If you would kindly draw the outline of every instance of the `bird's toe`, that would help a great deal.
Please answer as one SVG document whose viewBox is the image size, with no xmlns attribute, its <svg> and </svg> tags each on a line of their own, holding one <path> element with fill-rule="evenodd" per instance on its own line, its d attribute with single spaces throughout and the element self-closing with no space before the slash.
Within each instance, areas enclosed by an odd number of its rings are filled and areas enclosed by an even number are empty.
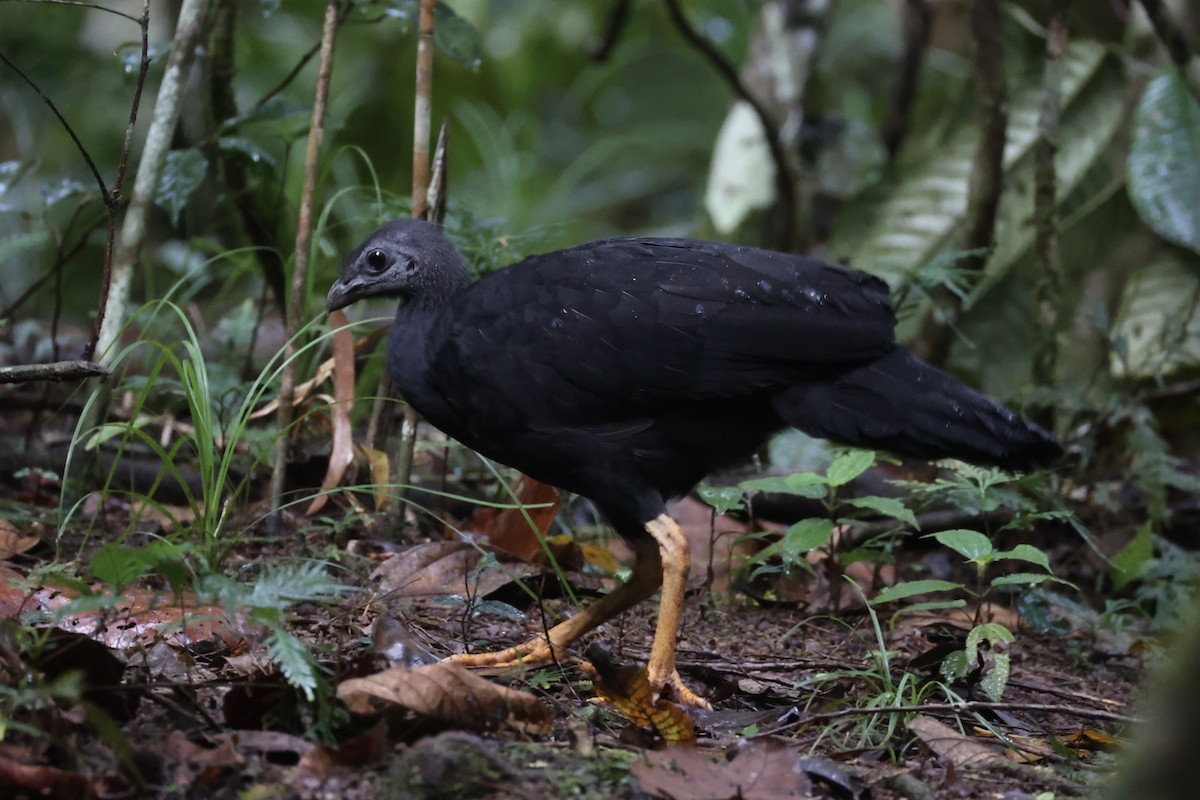
<svg viewBox="0 0 1200 800">
<path fill-rule="evenodd" d="M 712 710 L 712 705 L 704 698 L 689 688 L 683 681 L 677 670 L 672 670 L 669 674 L 658 676 L 651 673 L 648 677 L 653 693 L 652 697 L 656 701 L 660 698 L 667 698 L 681 705 L 708 710 Z"/>
<path fill-rule="evenodd" d="M 497 651 L 477 653 L 463 653 L 450 656 L 445 660 L 465 666 L 503 668 L 522 666 L 534 667 L 554 663 L 555 657 L 544 637 L 537 637 L 520 645 Z"/>
</svg>

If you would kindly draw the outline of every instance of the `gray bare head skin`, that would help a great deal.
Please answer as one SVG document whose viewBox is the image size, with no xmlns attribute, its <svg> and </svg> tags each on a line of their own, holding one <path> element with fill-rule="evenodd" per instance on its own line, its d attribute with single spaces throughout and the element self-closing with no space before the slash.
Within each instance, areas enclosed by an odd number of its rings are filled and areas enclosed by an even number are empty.
<svg viewBox="0 0 1200 800">
<path fill-rule="evenodd" d="M 457 251 L 436 225 L 421 220 L 400 219 L 388 223 L 375 230 L 348 256 L 327 296 L 327 311 L 333 311 L 345 307 L 359 300 L 377 297 L 392 297 L 420 305 L 442 305 L 469 283 L 469 275 Z"/>
</svg>

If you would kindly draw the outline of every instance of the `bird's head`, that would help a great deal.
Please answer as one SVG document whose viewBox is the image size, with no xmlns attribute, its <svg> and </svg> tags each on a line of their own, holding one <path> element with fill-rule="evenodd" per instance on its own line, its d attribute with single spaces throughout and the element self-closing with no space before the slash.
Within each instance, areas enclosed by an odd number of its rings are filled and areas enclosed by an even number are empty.
<svg viewBox="0 0 1200 800">
<path fill-rule="evenodd" d="M 327 311 L 338 310 L 359 300 L 377 297 L 395 297 L 410 302 L 433 304 L 445 303 L 459 290 L 469 283 L 468 273 L 457 251 L 436 225 L 416 219 L 399 219 L 384 225 L 373 232 L 348 256 L 327 296 Z"/>
</svg>

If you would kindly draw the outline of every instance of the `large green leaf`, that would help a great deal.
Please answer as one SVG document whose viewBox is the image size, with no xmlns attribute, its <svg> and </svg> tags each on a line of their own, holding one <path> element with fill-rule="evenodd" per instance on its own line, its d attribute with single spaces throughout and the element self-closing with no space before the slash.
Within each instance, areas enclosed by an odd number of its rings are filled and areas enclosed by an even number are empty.
<svg viewBox="0 0 1200 800">
<path fill-rule="evenodd" d="M 882 276 L 894 286 L 903 285 L 914 270 L 957 245 L 965 228 L 970 177 L 979 134 L 975 126 L 962 126 L 940 147 L 889 182 L 855 201 L 841 214 L 830 245 L 833 254 Z M 1066 197 L 1103 152 L 1120 124 L 1123 78 L 1118 65 L 1106 58 L 1104 47 L 1094 42 L 1077 40 L 1065 52 L 1062 65 L 1060 141 L 1070 145 L 1060 147 L 1056 161 L 1060 197 Z M 1040 78 L 1034 76 L 1014 91 L 1009 113 L 1008 138 L 1004 156 L 1005 186 L 997 223 L 997 249 L 990 260 L 983 282 L 972 292 L 972 301 L 983 295 L 1029 247 L 1032 238 L 1033 148 L 1038 136 L 1037 123 L 1042 95 Z M 901 329 L 902 338 L 911 332 Z"/>
<path fill-rule="evenodd" d="M 1130 198 L 1144 221 L 1165 239 L 1200 254 L 1200 106 L 1190 92 L 1186 83 L 1176 70 L 1170 69 L 1156 77 L 1147 85 L 1138 105 L 1134 134 L 1128 159 L 1128 186 Z"/>
<path fill-rule="evenodd" d="M 471 24 L 457 14 L 447 4 L 439 2 L 435 5 L 436 21 L 434 32 L 434 42 L 438 50 L 472 69 L 478 69 L 481 62 L 481 42 L 479 33 Z"/>
<path fill-rule="evenodd" d="M 1200 364 L 1200 267 L 1187 252 L 1165 245 L 1157 257 L 1141 267 L 1124 288 L 1121 306 L 1115 325 L 1118 346 L 1112 360 L 1112 371 L 1119 377 L 1162 377 L 1182 367 L 1193 367 Z"/>
<path fill-rule="evenodd" d="M 173 224 L 177 224 L 181 213 L 193 193 L 203 181 L 208 167 L 207 159 L 196 149 L 169 151 L 156 192 L 155 203 L 168 212 Z"/>
</svg>

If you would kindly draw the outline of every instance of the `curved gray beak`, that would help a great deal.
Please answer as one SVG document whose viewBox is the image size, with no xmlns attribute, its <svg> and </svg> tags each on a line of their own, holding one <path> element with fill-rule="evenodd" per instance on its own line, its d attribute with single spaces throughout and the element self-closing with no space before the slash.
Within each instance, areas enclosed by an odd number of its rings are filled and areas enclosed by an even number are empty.
<svg viewBox="0 0 1200 800">
<path fill-rule="evenodd" d="M 329 312 L 343 308 L 357 301 L 362 295 L 362 281 L 356 278 L 343 279 L 339 278 L 333 284 L 327 295 L 326 307 Z"/>
</svg>

